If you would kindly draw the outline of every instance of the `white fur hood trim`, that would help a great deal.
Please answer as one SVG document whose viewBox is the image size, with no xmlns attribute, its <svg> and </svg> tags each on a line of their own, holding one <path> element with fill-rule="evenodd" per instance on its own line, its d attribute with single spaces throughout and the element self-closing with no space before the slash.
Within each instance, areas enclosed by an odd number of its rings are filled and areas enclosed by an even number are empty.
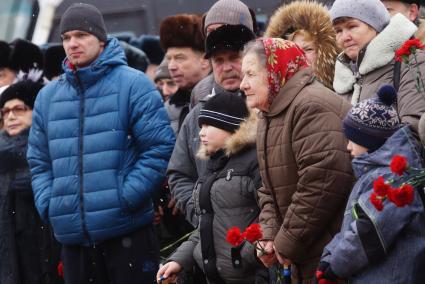
<svg viewBox="0 0 425 284">
<path fill-rule="evenodd" d="M 395 55 L 395 51 L 406 41 L 413 36 L 417 29 L 416 25 L 415 25 L 402 14 L 398 14 L 391 18 L 390 22 L 384 30 L 375 37 L 369 44 L 366 49 L 365 54 L 359 66 L 359 74 L 364 75 L 370 72 L 388 64 L 392 61 Z M 352 90 L 357 80 L 356 76 L 348 66 L 341 62 L 342 54 L 339 55 L 335 67 L 335 76 L 333 86 L 336 92 L 341 94 L 346 93 Z"/>
</svg>

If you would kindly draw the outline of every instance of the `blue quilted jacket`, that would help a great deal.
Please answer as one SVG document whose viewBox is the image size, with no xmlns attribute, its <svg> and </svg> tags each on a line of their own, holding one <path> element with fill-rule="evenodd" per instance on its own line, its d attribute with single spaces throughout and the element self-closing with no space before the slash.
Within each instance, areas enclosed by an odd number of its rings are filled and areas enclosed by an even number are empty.
<svg viewBox="0 0 425 284">
<path fill-rule="evenodd" d="M 65 74 L 42 89 L 37 97 L 33 113 L 33 123 L 30 133 L 27 157 L 30 165 L 35 202 L 42 219 L 51 223 L 58 241 L 64 244 L 88 245 L 133 231 L 153 221 L 152 194 L 165 177 L 165 172 L 175 140 L 169 121 L 160 96 L 154 86 L 144 74 L 127 66 L 125 56 L 116 38 L 109 38 L 105 49 L 91 65 L 74 71 L 64 62 Z"/>
</svg>

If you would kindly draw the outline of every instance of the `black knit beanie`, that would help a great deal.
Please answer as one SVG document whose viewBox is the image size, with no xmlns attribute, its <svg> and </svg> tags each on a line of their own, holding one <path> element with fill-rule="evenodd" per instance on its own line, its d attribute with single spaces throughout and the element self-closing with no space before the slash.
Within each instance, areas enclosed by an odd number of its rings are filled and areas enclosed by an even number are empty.
<svg viewBox="0 0 425 284">
<path fill-rule="evenodd" d="M 221 93 L 214 96 L 207 101 L 204 107 L 200 112 L 198 119 L 198 123 L 200 127 L 204 124 L 216 127 L 223 130 L 233 133 L 237 130 L 242 122 L 246 120 L 249 115 L 249 111 L 245 100 L 242 96 L 234 94 L 228 93 Z"/>
<path fill-rule="evenodd" d="M 107 38 L 106 29 L 103 17 L 100 11 L 94 6 L 89 4 L 81 3 L 74 3 L 65 11 L 61 18 L 60 25 L 60 31 L 61 35 L 66 32 L 74 30 L 84 31 L 93 35 L 97 37 L 101 42 L 107 42 Z"/>
<path fill-rule="evenodd" d="M 22 101 L 29 107 L 33 110 L 35 100 L 38 93 L 42 88 L 43 84 L 29 80 L 24 80 L 11 85 L 1 94 L 0 99 L 0 108 L 3 108 L 6 103 L 7 102 L 14 99 L 18 99 Z"/>
<path fill-rule="evenodd" d="M 368 149 L 370 152 L 376 150 L 382 146 L 390 136 L 392 136 L 402 125 L 395 107 L 397 96 L 396 92 L 393 86 L 389 85 L 384 85 L 379 90 L 376 97 L 370 99 L 364 100 L 352 107 L 346 116 L 343 121 L 343 130 L 346 137 L 353 142 Z"/>
</svg>

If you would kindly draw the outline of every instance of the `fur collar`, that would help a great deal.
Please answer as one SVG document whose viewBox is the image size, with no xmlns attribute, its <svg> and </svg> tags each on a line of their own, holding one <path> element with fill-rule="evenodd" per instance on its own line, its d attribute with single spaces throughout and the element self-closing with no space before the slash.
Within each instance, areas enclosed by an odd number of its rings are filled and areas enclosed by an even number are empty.
<svg viewBox="0 0 425 284">
<path fill-rule="evenodd" d="M 343 53 L 339 54 L 335 67 L 335 76 L 333 86 L 336 92 L 342 94 L 349 92 L 356 88 L 355 84 L 360 76 L 367 74 L 388 64 L 394 59 L 395 51 L 407 40 L 413 36 L 417 28 L 413 23 L 400 13 L 391 18 L 390 22 L 385 29 L 374 38 L 367 46 L 363 57 L 361 61 L 357 62 L 358 68 L 358 74 L 356 74 L 351 70 L 347 61 Z M 354 94 L 352 100 L 356 99 Z"/>
<path fill-rule="evenodd" d="M 245 122 L 241 123 L 240 128 L 232 135 L 227 140 L 224 148 L 225 154 L 229 157 L 238 153 L 244 149 L 248 146 L 254 145 L 256 144 L 257 126 L 258 119 L 257 118 L 258 114 L 254 111 L 250 109 L 250 116 Z M 206 153 L 206 147 L 201 144 L 197 154 L 197 157 L 203 160 L 207 160 L 211 157 Z"/>
</svg>

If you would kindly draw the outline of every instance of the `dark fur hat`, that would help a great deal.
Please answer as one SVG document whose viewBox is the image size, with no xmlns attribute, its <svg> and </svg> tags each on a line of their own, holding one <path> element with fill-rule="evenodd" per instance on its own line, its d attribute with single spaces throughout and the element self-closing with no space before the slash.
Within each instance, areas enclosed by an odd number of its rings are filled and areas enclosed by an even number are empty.
<svg viewBox="0 0 425 284">
<path fill-rule="evenodd" d="M 35 100 L 37 95 L 42 88 L 43 84 L 29 80 L 24 80 L 11 85 L 3 92 L 0 98 L 0 108 L 4 107 L 5 103 L 13 99 L 18 99 L 22 101 L 29 107 L 33 110 Z"/>
<path fill-rule="evenodd" d="M 151 64 L 155 64 L 158 65 L 162 62 L 164 55 L 164 53 L 162 49 L 161 50 L 160 40 L 159 36 L 151 35 L 141 35 L 139 39 L 139 47 L 147 56 Z"/>
<path fill-rule="evenodd" d="M 8 43 L 4 41 L 0 41 L 0 68 L 10 67 L 10 57 L 11 49 Z"/>
<path fill-rule="evenodd" d="M 45 52 L 45 56 L 44 73 L 46 77 L 50 80 L 54 77 L 61 75 L 63 73 L 62 64 L 62 63 L 66 56 L 63 46 L 60 44 L 55 44 L 48 47 Z"/>
<path fill-rule="evenodd" d="M 170 47 L 189 47 L 195 50 L 204 52 L 204 41 L 205 39 L 202 32 L 202 16 L 195 14 L 180 14 L 178 15 L 170 16 L 164 19 L 160 24 L 160 39 L 161 47 L 166 51 Z"/>
<path fill-rule="evenodd" d="M 209 58 L 215 54 L 216 52 L 229 50 L 230 51 L 241 51 L 246 43 L 254 39 L 255 37 L 254 33 L 247 27 L 243 25 L 224 25 L 211 32 L 207 37 L 205 45 L 206 47 L 206 51 L 205 58 Z"/>
<path fill-rule="evenodd" d="M 28 73 L 30 69 L 43 69 L 43 56 L 40 48 L 36 45 L 26 40 L 21 39 L 17 39 L 9 44 L 2 42 L 0 45 L 0 67 L 6 67 L 12 69 L 16 71 L 22 71 Z M 7 45 L 10 47 L 8 51 Z"/>
<path fill-rule="evenodd" d="M 402 2 L 410 4 L 416 4 L 419 6 L 417 7 L 424 6 L 425 2 L 424 0 L 399 0 Z"/>
</svg>

